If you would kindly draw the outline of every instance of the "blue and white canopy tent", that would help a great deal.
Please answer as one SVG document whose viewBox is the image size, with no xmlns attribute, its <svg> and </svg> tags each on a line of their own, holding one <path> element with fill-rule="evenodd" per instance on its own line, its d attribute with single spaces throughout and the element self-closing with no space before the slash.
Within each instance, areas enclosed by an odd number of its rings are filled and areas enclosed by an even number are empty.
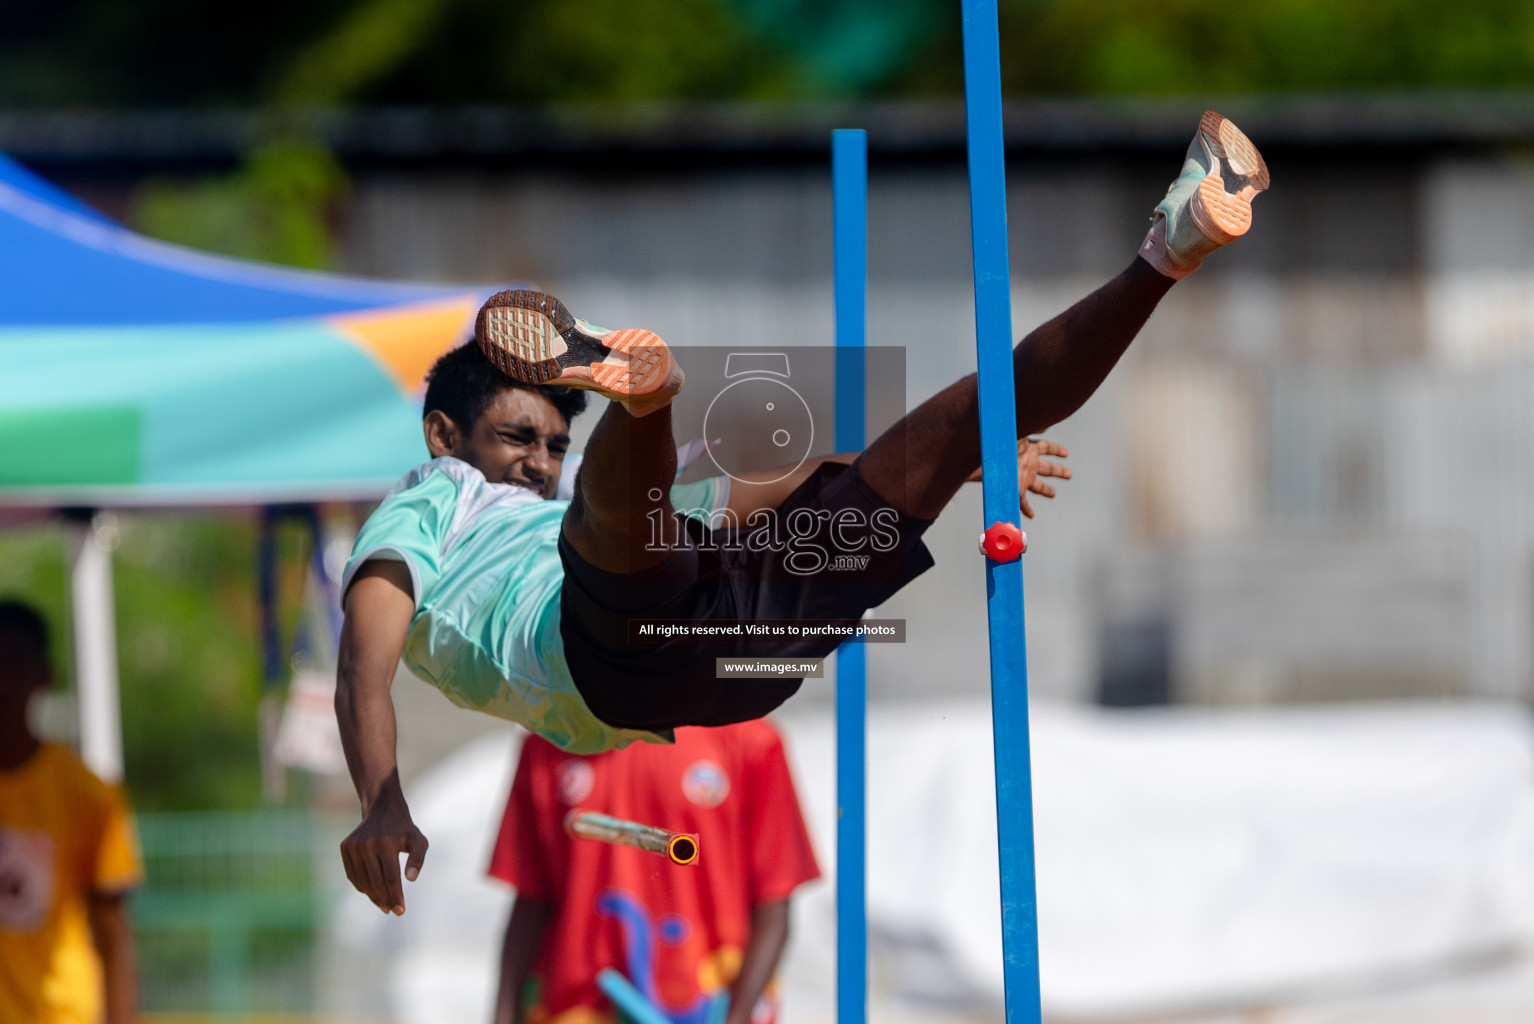
<svg viewBox="0 0 1534 1024">
<path fill-rule="evenodd" d="M 66 508 L 268 505 L 377 498 L 421 457 L 419 398 L 425 373 L 436 356 L 468 335 L 476 308 L 491 289 L 377 281 L 297 271 L 202 253 L 142 237 L 105 217 L 10 159 L 0 157 L 0 488 L 0 520 L 16 521 Z M 72 594 L 83 753 L 93 768 L 109 778 L 121 774 L 110 559 L 87 517 L 73 544 Z"/>
<path fill-rule="evenodd" d="M 105 219 L 18 165 L 0 156 L 0 266 L 7 268 L 0 296 L 0 506 L 244 504 L 378 496 L 419 457 L 418 391 L 430 361 L 465 334 L 485 290 L 375 281 L 296 271 L 214 256 L 147 239 Z"/>
</svg>

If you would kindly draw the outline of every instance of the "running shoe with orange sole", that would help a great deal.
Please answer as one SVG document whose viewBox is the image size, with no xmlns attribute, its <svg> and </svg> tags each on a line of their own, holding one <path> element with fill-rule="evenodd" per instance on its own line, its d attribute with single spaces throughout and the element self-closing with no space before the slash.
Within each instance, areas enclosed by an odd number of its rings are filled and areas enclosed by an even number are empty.
<svg viewBox="0 0 1534 1024">
<path fill-rule="evenodd" d="M 670 348 L 654 333 L 640 329 L 606 330 L 574 317 L 559 299 L 545 293 L 525 289 L 499 292 L 484 303 L 476 319 L 475 335 L 480 346 L 493 365 L 512 378 L 527 384 L 575 387 L 595 391 L 641 415 L 665 405 L 681 388 L 685 377 Z"/>
<path fill-rule="evenodd" d="M 1178 280 L 1197 269 L 1207 254 L 1247 233 L 1252 221 L 1252 199 L 1271 185 L 1267 165 L 1255 146 L 1233 122 L 1213 110 L 1205 112 L 1189 149 L 1182 170 L 1152 214 L 1152 227 L 1140 249 L 1140 256 L 1163 274 Z"/>
</svg>

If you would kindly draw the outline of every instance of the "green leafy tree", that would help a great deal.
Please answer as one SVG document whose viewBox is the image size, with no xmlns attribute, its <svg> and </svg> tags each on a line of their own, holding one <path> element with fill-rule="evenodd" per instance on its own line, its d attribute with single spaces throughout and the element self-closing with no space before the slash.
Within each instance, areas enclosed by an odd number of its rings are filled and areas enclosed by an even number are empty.
<svg viewBox="0 0 1534 1024">
<path fill-rule="evenodd" d="M 1322 91 L 1524 87 L 1534 84 L 1534 6 L 1514 0 L 1478 0 L 1450 5 L 1427 0 L 1257 0 L 1236 6 L 1200 0 L 1074 0 L 1044 4 L 1007 0 L 1007 86 L 1018 92 L 1095 93 L 1154 93 Z"/>
<path fill-rule="evenodd" d="M 388 103 L 449 102 L 525 103 L 734 99 L 790 95 L 796 90 L 793 69 L 783 50 L 753 29 L 739 9 L 724 0 L 526 0 L 513 5 L 496 0 L 448 0 L 433 33 L 358 96 L 366 101 Z"/>
<path fill-rule="evenodd" d="M 254 529 L 249 523 L 214 516 L 143 513 L 120 517 L 120 542 L 113 560 L 126 781 L 139 810 L 167 810 L 252 807 L 261 801 L 256 710 L 260 695 L 253 557 Z M 0 532 L 0 596 L 27 600 L 41 609 L 53 628 L 53 653 L 61 691 L 68 692 L 72 658 L 69 645 L 65 529 L 52 525 Z"/>
<path fill-rule="evenodd" d="M 1534 88 L 1534 6 L 1517 0 L 1469 0 L 1449 5 L 1430 0 L 1252 0 L 1242 5 L 1200 0 L 999 0 L 1004 90 L 1014 96 L 1134 95 L 1505 89 Z M 957 4 L 945 16 L 945 29 L 881 88 L 888 94 L 958 96 L 963 89 Z"/>
<path fill-rule="evenodd" d="M 272 0 L 257 7 L 200 4 L 187 0 L 71 0 L 50 4 L 0 0 L 0 103 L 11 106 L 398 103 L 403 104 L 958 95 L 962 84 L 957 0 L 397 0 Z M 1530 88 L 1534 84 L 1534 6 L 1518 0 L 1250 0 L 1000 0 L 1006 89 L 1014 95 Z"/>
<path fill-rule="evenodd" d="M 125 517 L 114 562 L 126 776 L 138 807 L 145 811 L 253 807 L 261 803 L 257 708 L 261 694 L 254 562 L 255 530 L 251 522 L 206 515 L 147 513 Z"/>
<path fill-rule="evenodd" d="M 337 207 L 347 194 L 348 178 L 343 168 L 328 150 L 314 143 L 297 140 L 278 140 L 258 148 L 231 174 L 187 181 L 163 177 L 151 178 L 136 189 L 128 219 L 138 229 L 159 238 L 196 248 L 251 259 L 313 269 L 329 269 L 335 264 L 333 230 Z"/>
</svg>

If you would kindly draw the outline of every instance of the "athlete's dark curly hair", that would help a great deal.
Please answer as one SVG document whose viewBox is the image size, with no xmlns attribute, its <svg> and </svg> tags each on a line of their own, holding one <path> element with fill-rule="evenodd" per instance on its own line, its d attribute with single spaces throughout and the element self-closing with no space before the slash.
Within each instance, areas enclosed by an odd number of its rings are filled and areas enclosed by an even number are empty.
<svg viewBox="0 0 1534 1024">
<path fill-rule="evenodd" d="M 565 387 L 534 387 L 508 377 L 489 362 L 475 341 L 471 341 L 440 356 L 428 373 L 423 416 L 439 409 L 465 431 L 471 431 L 481 416 L 501 391 L 510 388 L 529 390 L 548 400 L 568 423 L 586 408 L 588 397 L 584 391 Z"/>
</svg>

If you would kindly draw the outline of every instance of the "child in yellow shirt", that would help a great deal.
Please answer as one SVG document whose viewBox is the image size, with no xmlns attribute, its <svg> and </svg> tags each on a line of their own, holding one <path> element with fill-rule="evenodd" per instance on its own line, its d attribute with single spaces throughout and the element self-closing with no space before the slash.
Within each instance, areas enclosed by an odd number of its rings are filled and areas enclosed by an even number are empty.
<svg viewBox="0 0 1534 1024">
<path fill-rule="evenodd" d="M 26 712 L 32 696 L 52 682 L 46 624 L 32 608 L 15 602 L 0 602 L 0 1021 L 33 1024 L 128 1024 L 137 1014 L 137 976 L 124 896 L 142 881 L 142 868 L 122 791 L 99 780 L 66 748 L 37 740 L 29 726 Z"/>
</svg>

